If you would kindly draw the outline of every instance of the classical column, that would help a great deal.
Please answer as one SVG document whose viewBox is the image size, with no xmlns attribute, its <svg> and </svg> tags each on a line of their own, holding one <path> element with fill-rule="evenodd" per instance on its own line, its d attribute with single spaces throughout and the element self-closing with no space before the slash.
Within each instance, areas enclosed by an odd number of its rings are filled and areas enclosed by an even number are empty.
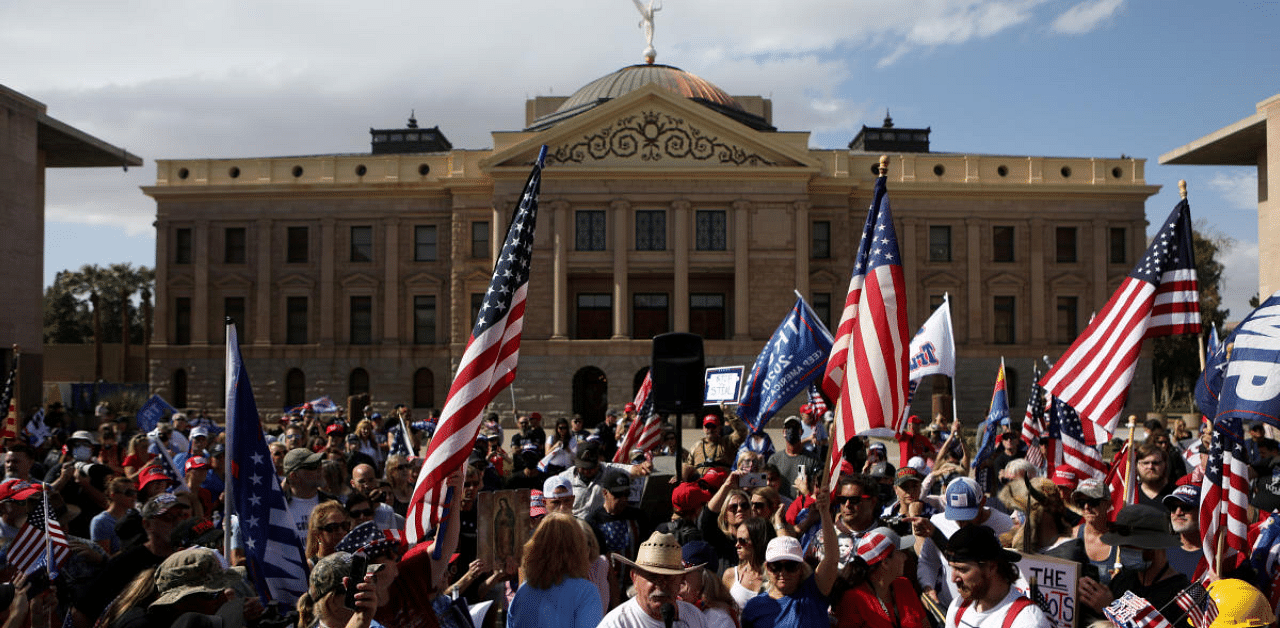
<svg viewBox="0 0 1280 628">
<path fill-rule="evenodd" d="M 470 296 L 467 292 L 464 279 L 467 266 L 467 258 L 470 253 L 468 246 L 470 242 L 469 223 L 460 209 L 453 208 L 450 225 L 449 272 L 448 343 L 462 346 L 469 336 L 470 327 L 474 322 L 470 315 Z"/>
<path fill-rule="evenodd" d="M 572 221 L 569 203 L 562 201 L 554 201 L 550 204 L 553 214 L 553 329 L 551 340 L 567 340 L 569 290 L 568 283 L 568 244 L 572 235 L 570 229 Z"/>
<path fill-rule="evenodd" d="M 211 240 L 209 220 L 201 220 L 196 223 L 193 235 L 194 263 L 194 290 L 192 302 L 191 329 L 191 343 L 197 345 L 210 344 L 209 318 L 211 310 L 209 300 L 209 263 L 214 254 L 209 244 Z"/>
<path fill-rule="evenodd" d="M 172 305 L 167 301 L 170 297 L 168 288 L 169 274 L 169 268 L 172 263 L 172 254 L 169 245 L 170 239 L 174 237 L 174 230 L 170 224 L 162 220 L 158 223 L 162 226 L 157 231 L 157 240 L 155 274 L 155 298 L 154 325 L 151 329 L 148 338 L 150 343 L 168 345 L 169 341 L 167 334 L 169 327 L 168 318 L 171 314 Z"/>
<path fill-rule="evenodd" d="M 899 254 L 903 263 L 904 281 L 909 303 L 909 311 L 916 312 L 915 320 L 909 320 L 910 329 L 915 329 L 927 319 L 932 313 L 929 307 L 929 296 L 927 292 L 919 282 L 917 260 L 926 258 L 917 255 L 917 232 L 920 220 L 914 217 L 901 218 L 902 230 L 899 239 Z"/>
<path fill-rule="evenodd" d="M 968 342 L 981 343 L 989 333 L 984 324 L 984 314 L 989 311 L 984 305 L 983 299 L 987 297 L 982 281 L 980 257 L 981 253 L 981 231 L 984 221 L 980 219 L 971 218 L 965 220 L 967 251 L 966 255 L 968 303 Z"/>
<path fill-rule="evenodd" d="M 689 217 L 691 202 L 684 200 L 678 200 L 671 203 L 673 216 L 672 227 L 674 254 L 674 266 L 673 275 L 674 283 L 673 306 L 674 320 L 673 331 L 689 332 L 689 240 L 690 222 Z"/>
<path fill-rule="evenodd" d="M 334 295 L 335 273 L 335 260 L 341 254 L 336 248 L 335 220 L 331 218 L 321 219 L 319 299 L 311 295 L 308 314 L 310 319 L 314 320 L 314 312 L 318 310 L 320 315 L 320 332 L 318 342 L 325 345 L 333 345 L 335 340 L 335 301 Z M 314 342 L 313 338 L 308 338 Z"/>
<path fill-rule="evenodd" d="M 734 249 L 734 311 L 733 340 L 746 340 L 750 338 L 750 311 L 751 307 L 750 290 L 750 259 L 749 255 L 750 251 L 750 212 L 752 205 L 751 201 L 739 200 L 732 204 L 733 212 L 732 219 L 734 227 L 734 236 L 732 240 Z M 807 286 L 807 270 L 804 278 Z"/>
<path fill-rule="evenodd" d="M 1030 236 L 1029 257 L 1031 301 L 1031 321 L 1032 343 L 1044 344 L 1050 332 L 1046 313 L 1056 308 L 1056 304 L 1048 302 L 1046 293 L 1045 260 L 1045 224 L 1043 218 L 1035 217 L 1030 220 Z"/>
<path fill-rule="evenodd" d="M 270 345 L 272 295 L 271 272 L 275 265 L 272 260 L 274 250 L 272 221 L 268 219 L 257 220 L 258 243 L 259 247 L 257 257 L 257 277 L 256 296 L 252 299 L 254 303 L 253 312 L 245 311 L 246 318 L 252 316 L 256 319 L 252 329 L 252 343 L 258 345 Z"/>
<path fill-rule="evenodd" d="M 795 220 L 794 224 L 795 238 L 795 289 L 807 300 L 811 298 L 809 291 L 809 264 L 811 256 L 811 225 L 809 215 L 811 204 L 806 201 L 797 201 L 793 203 Z"/>
<path fill-rule="evenodd" d="M 384 267 L 383 298 L 384 321 L 381 333 L 383 344 L 397 344 L 401 336 L 401 315 L 404 308 L 401 299 L 401 290 L 399 273 L 401 260 L 404 256 L 399 243 L 400 227 L 398 220 L 394 218 L 386 218 L 384 222 L 385 242 L 383 259 Z"/>
<path fill-rule="evenodd" d="M 625 200 L 616 200 L 610 204 L 611 214 L 605 224 L 613 226 L 613 329 L 612 340 L 629 339 L 628 325 L 631 309 L 629 294 L 627 257 L 629 250 L 628 241 L 631 203 Z"/>
<path fill-rule="evenodd" d="M 1098 221 L 1079 228 L 1089 231 L 1092 235 L 1092 251 L 1086 251 L 1079 258 L 1083 260 L 1091 260 L 1093 272 L 1094 296 L 1095 303 L 1099 304 L 1097 309 L 1101 309 L 1101 304 L 1105 303 L 1109 296 L 1107 277 L 1107 269 L 1109 258 L 1109 250 L 1107 246 L 1108 227 L 1106 221 Z"/>
</svg>

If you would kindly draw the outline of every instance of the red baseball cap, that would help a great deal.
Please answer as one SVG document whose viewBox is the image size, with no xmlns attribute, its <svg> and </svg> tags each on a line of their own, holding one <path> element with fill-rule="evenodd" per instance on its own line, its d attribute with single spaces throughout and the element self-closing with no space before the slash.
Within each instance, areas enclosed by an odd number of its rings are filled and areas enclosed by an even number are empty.
<svg viewBox="0 0 1280 628">
<path fill-rule="evenodd" d="M 729 474 L 724 470 L 719 468 L 711 468 L 702 475 L 702 480 L 714 489 L 718 490 L 726 480 Z"/>
<path fill-rule="evenodd" d="M 695 483 L 687 482 L 676 487 L 672 494 L 672 505 L 677 512 L 683 514 L 692 514 L 700 507 L 710 501 L 711 495 Z"/>
<path fill-rule="evenodd" d="M 717 416 L 713 414 L 708 414 L 704 416 L 702 424 L 704 428 L 708 425 L 719 425 L 719 420 Z"/>
<path fill-rule="evenodd" d="M 808 403 L 804 403 L 799 408 L 799 412 L 806 414 L 812 413 L 812 406 Z"/>
<path fill-rule="evenodd" d="M 161 481 L 176 484 L 176 481 L 162 472 L 156 467 L 147 467 L 138 477 L 138 486 L 140 490 L 153 481 Z"/>
<path fill-rule="evenodd" d="M 189 471 L 202 468 L 209 468 L 209 462 L 207 458 L 203 456 L 190 456 L 185 463 L 185 470 Z"/>
<path fill-rule="evenodd" d="M 624 411 L 627 412 L 632 412 L 636 410 L 635 404 L 633 403 L 626 403 L 624 407 Z"/>
<path fill-rule="evenodd" d="M 0 501 L 11 500 L 22 501 L 39 494 L 42 484 L 35 482 L 30 482 L 15 478 L 12 478 L 0 483 Z"/>
<path fill-rule="evenodd" d="M 1064 464 L 1059 466 L 1053 471 L 1052 482 L 1056 485 L 1074 490 L 1078 486 L 1079 478 L 1075 469 L 1068 465 Z"/>
</svg>

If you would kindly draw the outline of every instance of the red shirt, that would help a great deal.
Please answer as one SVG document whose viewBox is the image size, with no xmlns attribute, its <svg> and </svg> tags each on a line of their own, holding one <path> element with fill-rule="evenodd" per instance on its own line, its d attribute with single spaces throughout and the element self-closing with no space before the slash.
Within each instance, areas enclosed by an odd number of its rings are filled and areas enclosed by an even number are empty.
<svg viewBox="0 0 1280 628">
<path fill-rule="evenodd" d="M 914 434 L 900 433 L 896 435 L 900 448 L 900 461 L 899 468 L 907 466 L 910 459 L 915 456 L 925 457 L 934 451 L 934 446 L 927 436 L 923 434 Z"/>
<path fill-rule="evenodd" d="M 125 467 L 130 467 L 135 469 L 139 469 L 144 466 L 153 459 L 156 455 L 149 453 L 144 453 L 144 457 L 141 458 L 135 454 L 131 454 L 125 457 L 121 464 Z"/>
<path fill-rule="evenodd" d="M 846 591 L 838 602 L 836 614 L 838 618 L 837 628 L 925 628 L 929 626 L 925 610 L 914 588 L 906 577 L 900 577 L 891 582 L 890 587 L 897 615 L 897 623 L 888 614 L 885 608 L 875 594 L 869 583 L 863 583 Z"/>
</svg>

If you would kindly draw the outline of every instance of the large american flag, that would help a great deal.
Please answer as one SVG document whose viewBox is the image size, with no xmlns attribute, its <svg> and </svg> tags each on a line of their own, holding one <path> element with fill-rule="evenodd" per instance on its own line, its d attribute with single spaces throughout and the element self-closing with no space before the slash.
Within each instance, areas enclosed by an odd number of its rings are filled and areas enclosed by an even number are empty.
<svg viewBox="0 0 1280 628">
<path fill-rule="evenodd" d="M 1248 459 L 1243 442 L 1243 426 L 1240 416 L 1228 414 L 1218 418 L 1213 425 L 1210 450 L 1202 483 L 1199 522 L 1204 551 L 1209 569 L 1220 576 L 1237 568 L 1247 559 L 1252 550 L 1248 542 L 1248 505 L 1250 492 Z M 1217 560 L 1220 542 L 1222 546 L 1222 564 Z"/>
<path fill-rule="evenodd" d="M 651 396 L 652 384 L 650 373 L 646 372 L 645 377 L 634 399 L 633 403 L 636 413 L 623 440 L 614 455 L 614 461 L 619 463 L 630 462 L 630 452 L 635 449 L 640 449 L 647 452 L 655 447 L 660 443 L 662 434 L 661 421 L 657 414 L 653 412 L 653 404 Z"/>
<path fill-rule="evenodd" d="M 1026 449 L 1026 460 L 1040 471 L 1040 475 L 1047 477 L 1049 470 L 1042 443 L 1047 430 L 1044 399 L 1045 395 L 1044 390 L 1039 383 L 1040 372 L 1037 364 L 1033 364 L 1032 385 L 1028 399 L 1021 430 L 1021 439 Z"/>
<path fill-rule="evenodd" d="M 533 167 L 495 267 L 472 333 L 462 357 L 416 484 L 407 514 L 406 531 L 411 545 L 425 539 L 429 531 L 439 524 L 446 508 L 447 478 L 462 468 L 473 449 L 484 409 L 495 395 L 514 380 L 524 319 L 541 179 L 546 150 L 543 145 Z"/>
<path fill-rule="evenodd" d="M 1081 418 L 1075 410 L 1061 400 L 1053 398 L 1051 412 L 1056 414 L 1059 433 L 1062 462 L 1077 471 L 1077 477 L 1101 479 L 1105 477 L 1107 470 L 1099 450 L 1085 442 Z"/>
<path fill-rule="evenodd" d="M 48 568 L 49 577 L 56 577 L 59 568 L 70 555 L 70 550 L 65 534 L 56 518 L 46 516 L 48 509 L 47 486 L 41 490 L 42 499 L 35 504 L 25 523 L 16 536 L 7 551 L 7 562 L 24 573 L 31 573 L 48 562 L 48 558 L 52 556 L 52 564 Z"/>
<path fill-rule="evenodd" d="M 1087 419 L 1084 431 L 1086 443 L 1096 446 L 1106 442 L 1114 431 L 1127 397 L 1143 339 L 1156 336 L 1200 332 L 1200 319 L 1197 282 L 1191 232 L 1192 228 L 1188 204 L 1184 199 L 1174 208 L 1138 263 L 1100 312 L 1043 378 L 1042 384 L 1049 393 L 1063 400 Z"/>
<path fill-rule="evenodd" d="M 17 408 L 14 400 L 20 356 L 19 352 L 15 349 L 10 370 L 6 379 L 3 391 L 0 395 L 0 412 L 3 412 L 3 417 L 0 421 L 0 439 L 7 438 L 18 438 Z"/>
<path fill-rule="evenodd" d="M 227 459 L 231 464 L 226 500 L 236 516 L 235 520 L 228 519 L 228 525 L 239 524 L 239 537 L 243 543 L 250 578 L 262 599 L 293 603 L 309 587 L 301 540 L 295 523 L 288 510 L 265 439 L 246 367 L 241 354 L 235 325 L 229 323 L 226 327 L 227 337 L 226 407 L 227 427 Z"/>
<path fill-rule="evenodd" d="M 833 487 L 837 481 L 842 448 L 850 438 L 873 429 L 889 432 L 905 409 L 908 374 L 908 349 L 911 336 L 908 331 L 903 270 L 882 166 L 882 174 L 875 181 L 873 199 L 855 263 L 844 310 L 823 379 L 824 393 L 836 402 L 832 455 L 828 477 Z"/>
</svg>

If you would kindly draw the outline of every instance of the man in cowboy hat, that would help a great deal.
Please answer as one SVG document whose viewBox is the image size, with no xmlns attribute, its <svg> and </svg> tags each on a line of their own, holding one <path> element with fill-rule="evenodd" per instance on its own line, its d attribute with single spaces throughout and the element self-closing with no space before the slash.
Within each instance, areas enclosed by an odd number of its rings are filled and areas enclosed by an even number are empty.
<svg viewBox="0 0 1280 628">
<path fill-rule="evenodd" d="M 1019 574 L 1013 563 L 1020 561 L 1021 555 L 1002 547 L 993 530 L 983 526 L 968 526 L 951 535 L 945 554 L 952 571 L 951 579 L 960 594 L 950 603 L 944 625 L 950 628 L 958 626 L 980 627 L 1033 628 L 1048 625 L 1048 620 L 1040 609 L 1012 586 Z"/>
<path fill-rule="evenodd" d="M 1116 598 L 1131 590 L 1137 595 L 1146 599 L 1158 609 L 1163 608 L 1190 584 L 1189 579 L 1170 566 L 1167 560 L 1166 549 L 1180 545 L 1180 538 L 1172 532 L 1169 514 L 1162 509 L 1142 504 L 1134 504 L 1123 507 L 1109 531 L 1100 537 L 1103 543 L 1120 547 L 1121 570 L 1112 578 L 1109 588 L 1088 577 L 1080 578 L 1079 590 L 1081 602 L 1099 613 Z M 1186 622 L 1178 622 L 1175 626 L 1187 626 Z"/>
<path fill-rule="evenodd" d="M 705 627 L 704 616 L 696 606 L 679 600 L 677 596 L 685 574 L 702 566 L 696 565 L 686 567 L 683 562 L 682 548 L 673 535 L 655 532 L 639 548 L 635 562 L 614 553 L 612 558 L 631 567 L 631 577 L 636 593 L 634 597 L 610 611 L 599 624 L 599 628 L 661 628 L 665 625 L 663 611 L 665 606 L 673 620 L 673 625 L 701 628 Z"/>
</svg>

